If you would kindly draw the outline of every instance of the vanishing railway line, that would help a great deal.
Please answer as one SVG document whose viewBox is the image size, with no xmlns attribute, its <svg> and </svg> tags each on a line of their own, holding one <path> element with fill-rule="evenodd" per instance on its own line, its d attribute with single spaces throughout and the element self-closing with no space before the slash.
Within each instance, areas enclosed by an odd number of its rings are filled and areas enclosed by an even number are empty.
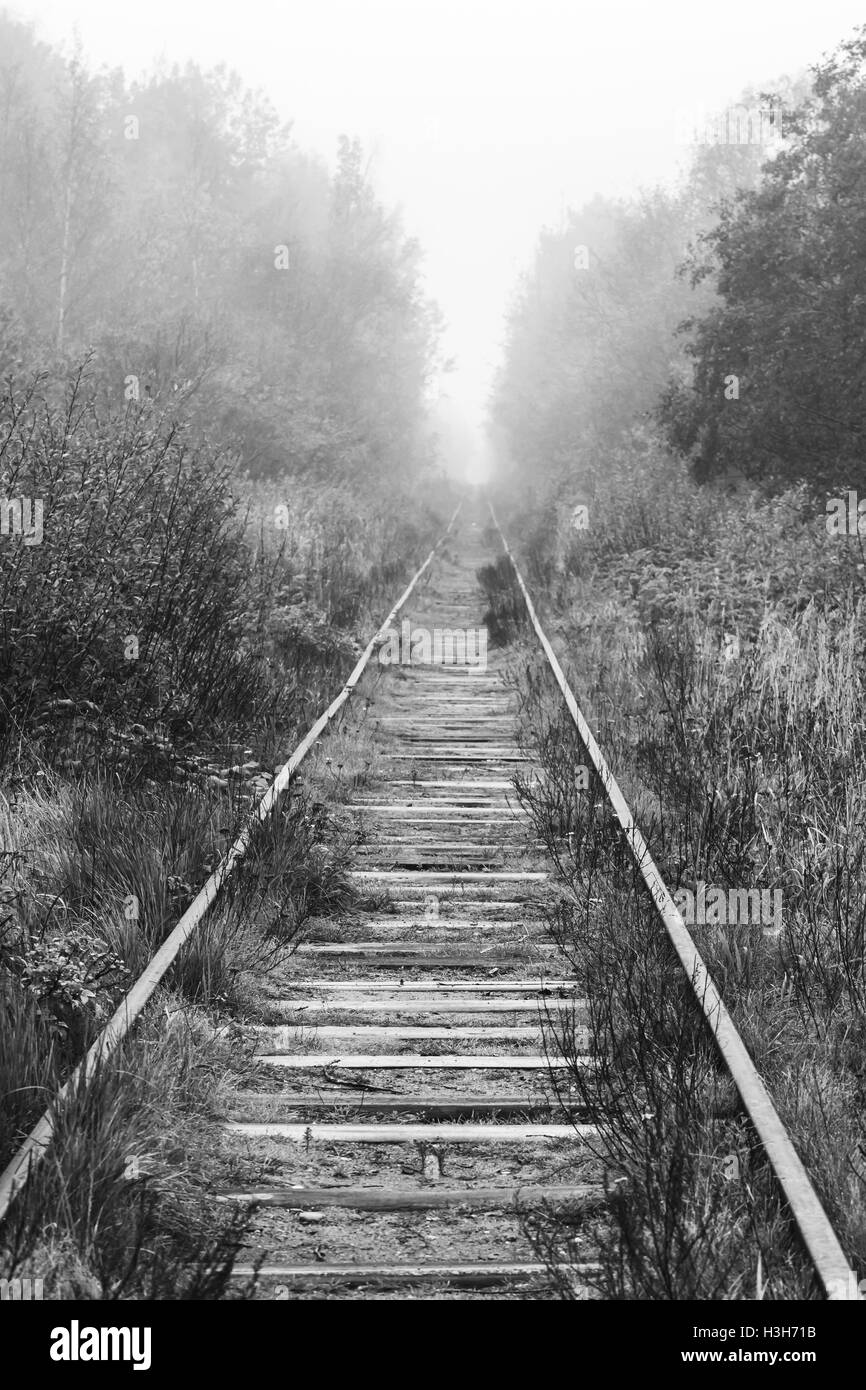
<svg viewBox="0 0 866 1390">
<path fill-rule="evenodd" d="M 512 775 L 531 768 L 532 750 L 520 747 L 500 655 L 493 651 L 485 665 L 400 665 L 379 681 L 372 712 L 379 770 L 348 805 L 364 835 L 353 877 L 363 905 L 341 921 L 336 939 L 314 934 L 270 980 L 266 1023 L 249 1030 L 255 1038 L 260 1086 L 236 1097 L 223 1129 L 225 1169 L 238 1177 L 213 1196 L 218 1201 L 254 1205 L 254 1240 L 234 1268 L 239 1279 L 255 1277 L 259 1297 L 466 1297 L 553 1298 L 552 1274 L 527 1243 L 519 1207 L 539 1202 L 591 1205 L 604 1201 L 601 1166 L 577 1100 L 571 1103 L 556 1039 L 560 1021 L 581 1031 L 584 1008 L 547 933 L 542 907 L 549 871 L 513 793 Z M 705 968 L 548 645 L 518 573 L 531 620 L 580 734 L 769 1159 L 827 1297 L 850 1297 L 848 1265 L 803 1167 Z M 490 557 L 478 521 L 464 520 L 451 541 L 453 556 L 430 557 L 381 630 L 400 612 L 416 627 L 466 630 L 480 625 L 483 599 L 474 574 Z M 118 1044 L 182 946 L 204 917 L 246 846 L 242 839 L 199 895 L 93 1047 L 84 1068 Z M 46 1115 L 0 1180 L 1 1217 L 51 1141 L 51 1116 Z M 265 819 L 306 753 L 362 677 L 377 639 L 373 640 L 340 695 L 277 778 L 257 811 Z M 595 1257 L 578 1239 L 561 1273 L 580 1297 Z M 579 1066 L 592 1069 L 592 1040 L 587 1036 Z"/>
<path fill-rule="evenodd" d="M 274 1004 L 286 1023 L 262 1031 L 260 1052 L 279 1079 L 279 1088 L 240 1100 L 228 1136 L 247 1164 L 254 1152 L 281 1165 L 278 1185 L 225 1195 L 260 1202 L 257 1249 L 264 1286 L 374 1290 L 463 1289 L 544 1293 L 548 1277 L 521 1231 L 514 1200 L 592 1201 L 601 1197 L 594 1159 L 583 1156 L 584 1180 L 563 1182 L 564 1148 L 579 1143 L 581 1133 L 549 1098 L 545 1014 L 579 1006 L 567 981 L 558 980 L 555 950 L 546 939 L 537 899 L 548 873 L 527 860 L 525 816 L 517 809 L 510 776 L 529 759 L 515 742 L 512 704 L 495 655 L 484 670 L 469 666 L 415 665 L 385 668 L 371 712 L 379 748 L 380 775 L 348 804 L 365 835 L 355 885 L 377 905 L 352 916 L 337 941 L 304 944 L 274 984 Z M 459 563 L 441 560 L 423 596 L 414 597 L 407 615 L 414 629 L 470 629 L 480 623 L 482 598 L 474 570 L 489 557 L 467 526 L 461 539 Z M 298 1039 L 298 1024 L 308 1025 L 318 1050 Z"/>
</svg>

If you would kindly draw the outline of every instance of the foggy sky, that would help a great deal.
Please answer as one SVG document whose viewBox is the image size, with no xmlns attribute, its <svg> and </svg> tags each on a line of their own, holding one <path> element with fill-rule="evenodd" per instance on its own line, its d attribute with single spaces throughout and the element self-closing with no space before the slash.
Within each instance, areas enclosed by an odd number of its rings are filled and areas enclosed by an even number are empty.
<svg viewBox="0 0 866 1390">
<path fill-rule="evenodd" d="M 622 194 L 674 177 L 685 152 L 673 139 L 677 109 L 725 108 L 749 85 L 760 87 L 816 61 L 866 19 L 858 0 L 828 0 L 808 9 L 785 0 L 731 0 L 725 5 L 682 0 L 575 3 L 564 0 L 211 0 L 152 0 L 128 5 L 121 0 L 19 0 L 5 7 L 15 16 L 36 21 L 40 38 L 69 44 L 76 26 L 88 61 L 122 66 L 130 78 L 140 76 L 158 60 L 234 66 L 248 85 L 264 88 L 302 147 L 317 151 L 332 165 L 339 133 L 358 134 L 372 157 L 371 176 L 385 202 L 402 205 L 405 223 L 426 248 L 428 286 L 450 324 L 445 346 L 459 364 L 442 389 L 478 423 L 503 335 L 502 317 L 520 269 L 528 265 L 541 226 L 559 226 L 564 205 L 577 206 L 597 193 Z"/>
</svg>

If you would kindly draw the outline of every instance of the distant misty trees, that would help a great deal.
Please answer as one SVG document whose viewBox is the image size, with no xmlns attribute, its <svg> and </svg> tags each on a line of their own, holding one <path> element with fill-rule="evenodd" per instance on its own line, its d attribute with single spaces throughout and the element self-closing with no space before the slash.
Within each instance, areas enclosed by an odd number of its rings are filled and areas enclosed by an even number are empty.
<svg viewBox="0 0 866 1390">
<path fill-rule="evenodd" d="M 800 479 L 838 487 L 863 481 L 866 438 L 866 28 L 814 71 L 813 93 L 783 117 L 783 149 L 765 166 L 760 187 L 742 192 L 724 207 L 718 225 L 707 233 L 690 264 L 692 283 L 713 282 L 718 300 L 691 324 L 693 339 L 687 350 L 694 368 L 690 378 L 670 386 L 661 411 L 672 442 L 693 461 L 698 477 L 710 477 L 736 466 L 749 476 L 779 483 Z M 730 374 L 738 378 L 738 400 L 726 400 L 723 383 Z"/>
<path fill-rule="evenodd" d="M 492 415 L 496 436 L 521 473 L 570 482 L 604 470 L 604 458 L 636 427 L 661 425 L 669 444 L 687 459 L 699 480 L 741 474 L 774 488 L 799 480 L 837 489 L 866 483 L 866 28 L 813 71 L 811 81 L 783 84 L 775 95 L 745 96 L 745 106 L 774 111 L 772 144 L 698 144 L 687 179 L 680 188 L 621 201 L 598 198 L 570 217 L 567 229 L 542 234 L 533 270 L 518 290 L 510 316 L 506 355 L 494 395 Z"/>
<path fill-rule="evenodd" d="M 33 37 L 29 28 L 0 14 L 0 353 L 4 370 L 23 375 L 40 368 L 57 381 L 88 351 L 108 406 L 136 400 L 171 406 L 188 424 L 235 450 L 241 465 L 258 474 L 298 473 L 339 478 L 373 475 L 383 479 L 410 468 L 425 453 L 424 399 L 437 354 L 439 318 L 420 290 L 420 250 L 372 193 L 358 143 L 341 139 L 335 174 L 297 147 L 269 104 L 222 68 L 205 74 L 194 66 L 158 72 L 145 83 L 127 85 L 119 72 L 89 73 L 77 58 L 67 62 Z"/>
<path fill-rule="evenodd" d="M 652 190 L 632 199 L 596 198 L 578 211 L 570 210 L 566 227 L 541 234 L 534 266 L 518 288 L 509 316 L 505 358 L 494 388 L 491 413 L 494 436 L 518 469 L 543 478 L 566 478 L 591 473 L 599 458 L 643 420 L 648 422 L 673 372 L 686 372 L 685 344 L 677 335 L 682 321 L 713 300 L 710 285 L 693 287 L 680 272 L 691 242 L 715 221 L 714 207 L 740 184 L 756 182 L 764 153 L 758 145 L 696 146 L 689 179 L 676 191 Z"/>
</svg>

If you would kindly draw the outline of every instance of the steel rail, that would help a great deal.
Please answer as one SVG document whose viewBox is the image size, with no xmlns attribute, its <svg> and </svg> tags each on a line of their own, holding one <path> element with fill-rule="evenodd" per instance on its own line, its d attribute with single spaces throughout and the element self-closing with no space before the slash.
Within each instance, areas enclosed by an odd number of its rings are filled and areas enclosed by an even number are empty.
<svg viewBox="0 0 866 1390">
<path fill-rule="evenodd" d="M 727 1008 L 658 869 L 628 805 L 578 705 L 554 651 L 541 626 L 526 585 L 491 505 L 490 514 L 517 579 L 530 619 L 585 748 L 607 792 L 631 852 L 662 919 L 671 942 L 694 991 L 695 997 L 737 1088 L 744 1107 L 760 1139 L 828 1300 L 858 1299 L 856 1275 L 849 1266 L 837 1236 L 801 1160 Z"/>
<path fill-rule="evenodd" d="M 251 823 L 244 828 L 176 925 L 116 1009 L 84 1057 L 61 1088 L 0 1177 L 0 1222 L 48 1149 L 54 1130 L 55 1109 L 120 1045 L 185 943 L 200 925 L 248 849 L 257 823 L 264 823 L 274 809 L 304 757 L 349 698 L 378 642 L 412 593 L 452 529 L 463 502 L 459 502 L 446 528 L 364 650 L 344 686 L 276 775 L 274 781 L 253 808 Z"/>
</svg>

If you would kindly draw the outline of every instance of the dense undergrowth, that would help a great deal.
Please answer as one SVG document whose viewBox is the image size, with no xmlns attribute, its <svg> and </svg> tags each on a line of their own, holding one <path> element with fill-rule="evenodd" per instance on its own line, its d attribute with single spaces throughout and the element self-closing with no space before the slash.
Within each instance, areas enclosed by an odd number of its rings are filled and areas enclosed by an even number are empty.
<svg viewBox="0 0 866 1390">
<path fill-rule="evenodd" d="M 29 546 L 24 534 L 3 537 L 0 776 L 0 1029 L 4 1035 L 0 1081 L 0 1164 L 4 1165 L 243 827 L 270 777 L 331 698 L 441 523 L 442 506 L 369 490 L 362 502 L 306 480 L 250 481 L 176 422 L 140 407 L 104 417 L 84 371 L 77 371 L 61 399 L 38 381 L 8 387 L 0 402 L 0 453 L 8 495 L 42 499 L 42 536 Z M 209 1298 L 226 1292 L 232 1258 L 245 1226 L 205 1201 L 207 1174 L 191 1155 L 215 1113 L 208 1075 L 243 1071 L 244 1055 L 226 1045 L 225 1030 L 244 1010 L 263 974 L 297 944 L 307 919 L 329 915 L 349 902 L 350 839 L 332 820 L 316 783 L 294 792 L 254 839 L 222 902 L 184 948 L 149 1009 L 146 1025 L 57 1111 L 55 1143 L 3 1230 L 2 1275 L 42 1277 L 47 1296 Z"/>
<path fill-rule="evenodd" d="M 74 768 L 97 763 L 128 781 L 178 762 L 187 746 L 211 743 L 216 751 L 253 727 L 259 734 L 261 755 L 271 756 L 266 731 L 300 726 L 318 707 L 323 687 L 344 669 L 356 649 L 355 638 L 415 560 L 435 521 L 390 492 L 390 504 L 373 489 L 361 505 L 339 499 L 331 489 L 286 480 L 255 484 L 237 478 L 235 458 L 214 453 L 176 420 L 138 407 L 103 418 L 85 373 L 76 372 L 60 400 L 37 380 L 0 395 L 0 458 L 7 495 L 40 500 L 42 535 L 34 545 L 24 535 L 6 541 L 0 579 L 3 619 L 0 676 L 3 694 L 1 755 L 7 767 L 35 749 Z"/>
<path fill-rule="evenodd" d="M 781 891 L 782 920 L 735 920 L 710 911 L 690 928 L 824 1202 L 854 1270 L 866 1260 L 864 963 L 863 794 L 866 754 L 863 727 L 864 558 L 860 538 L 827 534 L 824 499 L 801 487 L 773 497 L 697 487 L 680 464 L 643 433 L 611 464 L 591 505 L 589 529 L 574 529 L 571 506 L 553 499 L 520 524 L 520 554 L 527 582 L 584 709 L 672 891 L 723 891 Z M 546 671 L 531 663 L 521 682 L 531 727 L 541 728 L 546 790 L 522 789 L 539 829 L 559 861 L 564 895 L 552 925 L 590 999 L 603 1067 L 590 1102 L 611 1160 L 609 1213 L 600 1230 L 606 1295 L 619 1298 L 771 1298 L 820 1295 L 736 1098 L 700 1028 L 645 890 L 632 880 L 596 778 L 582 791 L 575 768 L 588 762 Z M 542 1249 L 561 1249 L 566 1229 L 552 1217 L 535 1228 Z"/>
</svg>

